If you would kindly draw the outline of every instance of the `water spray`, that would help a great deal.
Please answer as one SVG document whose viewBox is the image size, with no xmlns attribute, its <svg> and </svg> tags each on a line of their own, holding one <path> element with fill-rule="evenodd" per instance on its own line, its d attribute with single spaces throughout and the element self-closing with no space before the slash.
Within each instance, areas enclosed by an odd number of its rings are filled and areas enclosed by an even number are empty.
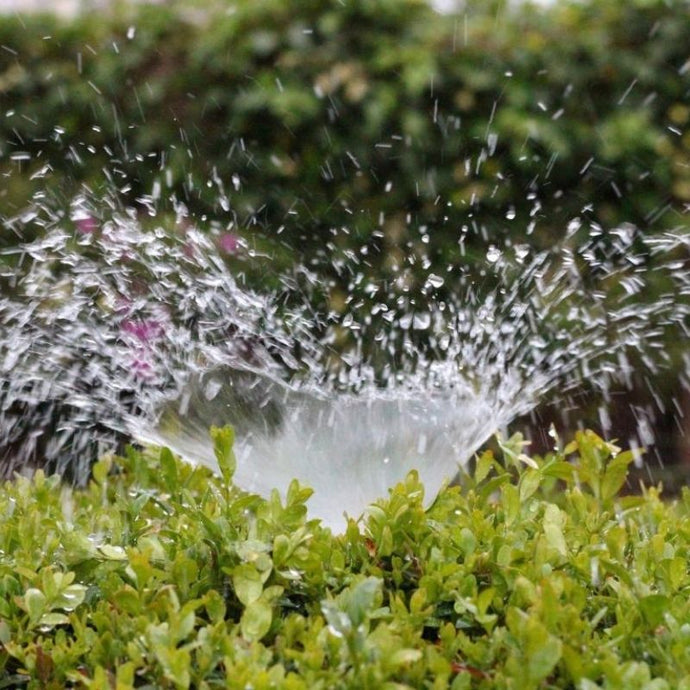
<svg viewBox="0 0 690 690">
<path fill-rule="evenodd" d="M 345 514 L 356 517 L 412 469 L 418 470 L 431 500 L 493 433 L 556 392 L 563 398 L 585 377 L 604 390 L 629 351 L 643 352 L 655 366 L 664 366 L 658 346 L 664 328 L 684 323 L 686 311 L 677 295 L 664 294 L 648 305 L 634 301 L 648 279 L 641 262 L 678 246 L 670 237 L 649 239 L 639 252 L 632 248 L 633 230 L 623 228 L 609 232 L 608 254 L 601 256 L 601 228 L 593 228 L 585 242 L 569 242 L 583 223 L 571 223 L 560 247 L 539 252 L 526 245 L 488 248 L 479 273 L 458 269 L 443 277 L 431 273 L 413 305 L 396 286 L 372 283 L 369 300 L 359 300 L 338 313 L 315 311 L 313 295 L 284 275 L 281 294 L 261 294 L 241 286 L 227 265 L 218 238 L 187 223 L 177 231 L 140 219 L 136 212 L 112 202 L 107 217 L 94 218 L 88 197 L 74 200 L 69 218 L 37 213 L 11 221 L 16 232 L 26 234 L 28 225 L 40 224 L 39 238 L 10 250 L 5 278 L 11 285 L 0 300 L 0 320 L 5 336 L 0 345 L 0 469 L 5 477 L 41 467 L 83 485 L 98 454 L 133 442 L 166 445 L 189 461 L 216 467 L 208 430 L 213 425 L 233 424 L 237 433 L 237 485 L 266 496 L 274 487 L 284 491 L 294 477 L 316 490 L 309 504 L 313 515 L 339 530 Z M 669 260 L 664 268 L 677 286 L 680 273 Z M 337 346 L 345 332 L 349 346 Z M 318 287 L 318 277 L 306 283 Z"/>
</svg>

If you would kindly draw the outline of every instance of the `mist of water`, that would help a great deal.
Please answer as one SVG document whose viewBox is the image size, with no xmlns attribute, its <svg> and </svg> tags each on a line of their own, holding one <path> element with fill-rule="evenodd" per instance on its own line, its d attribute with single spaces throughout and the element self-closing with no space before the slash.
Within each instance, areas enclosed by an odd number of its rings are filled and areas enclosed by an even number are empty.
<svg viewBox="0 0 690 690">
<path fill-rule="evenodd" d="M 241 286 L 224 259 L 225 239 L 199 230 L 190 222 L 160 225 L 115 202 L 82 197 L 74 200 L 69 217 L 40 208 L 8 223 L 20 236 L 39 227 L 39 239 L 21 244 L 6 257 L 0 316 L 4 337 L 0 345 L 0 463 L 4 473 L 40 466 L 84 482 L 95 455 L 128 440 L 167 445 L 187 460 L 216 467 L 207 428 L 229 423 L 237 429 L 238 485 L 265 495 L 274 487 L 283 491 L 294 477 L 314 488 L 310 512 L 337 530 L 343 527 L 343 515 L 357 516 L 413 468 L 419 470 L 430 500 L 488 438 L 551 394 L 564 398 L 584 380 L 605 391 L 614 377 L 626 377 L 627 357 L 633 352 L 651 368 L 664 367 L 663 334 L 668 327 L 681 327 L 686 318 L 681 266 L 671 259 L 682 237 L 640 238 L 633 227 L 604 230 L 574 220 L 564 231 L 561 245 L 540 253 L 525 245 L 488 246 L 480 271 L 456 268 L 441 276 L 430 273 L 420 294 L 410 301 L 398 287 L 372 282 L 369 300 L 354 303 L 337 312 L 317 313 L 308 286 L 319 286 L 318 270 L 296 286 L 293 275 L 283 277 L 279 294 L 259 294 Z M 671 288 L 645 304 L 637 299 L 652 275 L 645 262 L 661 255 L 670 259 L 656 262 L 669 277 Z M 349 335 L 349 348 L 334 345 L 343 331 Z M 584 231 L 586 240 L 571 241 Z"/>
</svg>

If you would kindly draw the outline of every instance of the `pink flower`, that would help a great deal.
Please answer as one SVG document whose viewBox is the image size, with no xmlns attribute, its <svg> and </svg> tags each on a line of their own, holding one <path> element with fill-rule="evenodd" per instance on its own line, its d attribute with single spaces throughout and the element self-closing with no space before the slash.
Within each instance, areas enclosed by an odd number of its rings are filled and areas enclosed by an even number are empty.
<svg viewBox="0 0 690 690">
<path fill-rule="evenodd" d="M 165 332 L 164 324 L 158 320 L 150 318 L 125 318 L 120 323 L 120 336 L 128 347 L 129 373 L 138 382 L 151 382 L 157 379 L 156 353 L 159 343 Z"/>
<path fill-rule="evenodd" d="M 81 234 L 93 234 L 99 229 L 99 225 L 97 220 L 93 217 L 89 215 L 79 218 L 75 220 L 75 224 L 77 231 Z"/>
<path fill-rule="evenodd" d="M 153 367 L 152 363 L 141 358 L 134 358 L 131 363 L 131 371 L 136 379 L 147 379 L 153 377 Z"/>
<path fill-rule="evenodd" d="M 163 335 L 164 331 L 163 325 L 158 321 L 154 319 L 135 320 L 133 319 L 125 319 L 120 323 L 121 332 L 132 336 L 141 343 L 150 343 L 158 339 Z"/>
<path fill-rule="evenodd" d="M 230 232 L 226 232 L 219 237 L 218 241 L 218 245 L 221 250 L 229 254 L 235 254 L 239 247 L 239 239 L 237 235 Z"/>
</svg>

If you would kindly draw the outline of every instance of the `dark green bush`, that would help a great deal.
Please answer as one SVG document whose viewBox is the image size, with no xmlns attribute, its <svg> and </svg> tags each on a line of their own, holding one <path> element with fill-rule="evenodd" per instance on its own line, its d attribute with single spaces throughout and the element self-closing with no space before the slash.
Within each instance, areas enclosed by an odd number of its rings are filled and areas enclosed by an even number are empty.
<svg viewBox="0 0 690 690">
<path fill-rule="evenodd" d="M 99 201 L 106 188 L 144 210 L 170 211 L 170 197 L 186 205 L 193 223 L 226 225 L 244 237 L 251 254 L 268 255 L 270 261 L 248 260 L 241 270 L 264 287 L 275 287 L 276 273 L 294 265 L 316 266 L 325 276 L 321 299 L 335 310 L 363 295 L 367 281 L 351 276 L 356 271 L 394 284 L 396 277 L 412 297 L 420 291 L 430 271 L 442 275 L 458 265 L 476 265 L 490 244 L 552 245 L 563 240 L 568 222 L 581 216 L 585 235 L 596 222 L 608 229 L 626 221 L 649 233 L 679 225 L 690 197 L 686 46 L 690 41 L 690 20 L 681 2 L 566 2 L 543 8 L 472 2 L 457 16 L 438 15 L 422 0 L 371 2 L 276 0 L 269 2 L 216 3 L 205 11 L 185 11 L 184 5 L 155 6 L 119 4 L 109 20 L 90 13 L 69 24 L 50 16 L 0 18 L 0 81 L 4 114 L 0 121 L 0 171 L 5 181 L 0 210 L 7 218 L 20 211 L 34 193 L 51 209 L 65 207 L 84 184 L 94 195 L 93 213 L 97 217 L 107 206 Z M 18 240 L 9 230 L 0 239 L 5 246 Z M 660 283 L 649 299 L 667 287 Z"/>
<path fill-rule="evenodd" d="M 0 121 L 2 169 L 7 183 L 1 206 L 7 215 L 23 207 L 30 192 L 47 188 L 67 199 L 82 182 L 95 191 L 112 183 L 133 201 L 151 194 L 157 182 L 164 197 L 173 194 L 193 210 L 195 219 L 233 220 L 250 235 L 261 230 L 273 239 L 283 226 L 279 239 L 308 257 L 323 250 L 324 241 L 351 246 L 372 245 L 368 260 L 377 268 L 403 262 L 401 252 L 420 247 L 426 231 L 435 262 L 457 262 L 462 226 L 482 228 L 497 242 L 508 236 L 516 242 L 533 223 L 532 237 L 549 245 L 577 215 L 610 227 L 625 220 L 644 229 L 677 226 L 690 196 L 686 47 L 690 39 L 690 21 L 680 2 L 558 3 L 550 8 L 502 8 L 502 3 L 471 3 L 458 17 L 437 15 L 421 0 L 382 2 L 277 1 L 258 3 L 240 2 L 191 15 L 174 6 L 123 7 L 108 21 L 90 14 L 68 24 L 51 17 L 5 16 L 0 21 L 0 69 L 4 116 Z M 45 177 L 28 178 L 48 165 Z"/>
</svg>

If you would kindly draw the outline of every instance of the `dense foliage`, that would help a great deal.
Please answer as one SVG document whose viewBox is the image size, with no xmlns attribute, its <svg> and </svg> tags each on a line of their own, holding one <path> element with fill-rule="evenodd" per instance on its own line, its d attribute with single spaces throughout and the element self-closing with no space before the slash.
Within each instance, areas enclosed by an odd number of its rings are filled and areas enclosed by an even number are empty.
<svg viewBox="0 0 690 690">
<path fill-rule="evenodd" d="M 458 239 L 481 228 L 499 243 L 508 233 L 514 240 L 528 232 L 548 245 L 561 236 L 567 221 L 582 215 L 609 228 L 626 221 L 645 229 L 678 225 L 690 196 L 686 47 L 690 41 L 690 20 L 680 1 L 554 3 L 550 9 L 472 2 L 457 16 L 435 14 L 423 0 L 279 1 L 219 3 L 201 12 L 184 11 L 184 5 L 119 6 L 109 21 L 93 13 L 68 24 L 53 17 L 4 16 L 0 22 L 0 70 L 4 117 L 0 120 L 1 164 L 6 186 L 1 203 L 5 215 L 20 210 L 32 192 L 47 186 L 67 200 L 81 182 L 96 192 L 109 184 L 143 204 L 173 194 L 191 208 L 198 223 L 203 216 L 275 237 L 312 255 L 328 240 L 340 246 L 370 245 L 369 262 L 381 263 L 377 252 L 385 248 L 384 267 L 405 263 L 401 255 L 421 244 L 427 231 L 436 261 L 456 261 Z"/>
<path fill-rule="evenodd" d="M 690 688 L 689 604 L 690 492 L 674 504 L 663 503 L 656 488 L 634 497 L 619 495 L 633 454 L 619 451 L 590 432 L 580 432 L 572 443 L 541 458 L 527 458 L 518 437 L 502 443 L 502 461 L 485 452 L 462 489 L 449 486 L 425 511 L 424 488 L 413 473 L 342 535 L 333 535 L 308 516 L 309 489 L 293 484 L 283 501 L 276 493 L 268 500 L 242 493 L 229 482 L 233 469 L 230 429 L 214 432 L 223 479 L 179 462 L 166 450 L 101 460 L 90 487 L 76 492 L 43 475 L 6 484 L 0 494 L 0 686 L 39 688 L 323 688 L 636 688 L 650 690 Z"/>
</svg>

